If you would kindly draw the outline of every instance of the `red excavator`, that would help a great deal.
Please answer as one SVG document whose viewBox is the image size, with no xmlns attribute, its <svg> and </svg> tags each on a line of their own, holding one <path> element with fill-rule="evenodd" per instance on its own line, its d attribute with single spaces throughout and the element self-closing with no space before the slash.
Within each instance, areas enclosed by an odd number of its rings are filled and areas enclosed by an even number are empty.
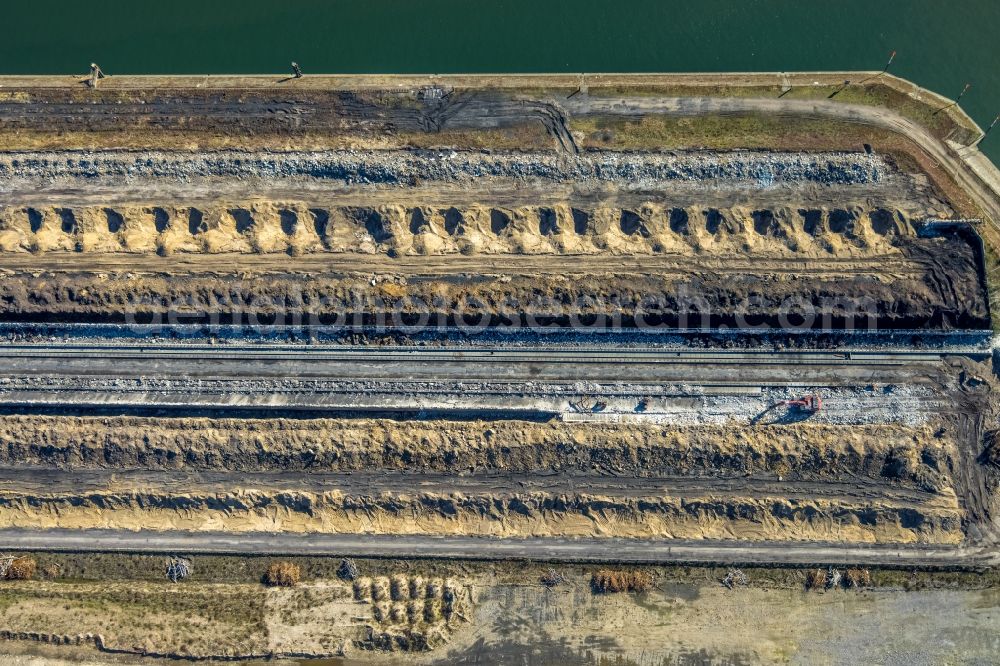
<svg viewBox="0 0 1000 666">
<path fill-rule="evenodd" d="M 817 394 L 809 394 L 800 398 L 781 401 L 777 404 L 786 406 L 790 408 L 810 413 L 815 413 L 821 411 L 822 407 L 822 398 Z"/>
</svg>

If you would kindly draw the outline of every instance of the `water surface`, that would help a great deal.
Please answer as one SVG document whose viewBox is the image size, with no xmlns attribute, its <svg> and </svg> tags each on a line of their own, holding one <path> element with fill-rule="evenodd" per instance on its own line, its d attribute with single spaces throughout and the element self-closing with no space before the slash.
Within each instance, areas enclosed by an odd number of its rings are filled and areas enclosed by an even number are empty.
<svg viewBox="0 0 1000 666">
<path fill-rule="evenodd" d="M 0 73 L 83 73 L 94 59 L 110 73 L 284 73 L 293 59 L 308 73 L 599 72 L 632 71 L 771 71 L 881 69 L 891 49 L 899 51 L 891 71 L 952 98 L 969 82 L 974 85 L 961 103 L 980 125 L 986 126 L 1000 111 L 1000 3 L 995 0 L 879 0 L 700 0 L 696 1 L 628 0 L 147 0 L 24 0 L 3 3 L 4 38 L 0 42 Z M 1000 127 L 982 145 L 995 161 L 1000 161 Z"/>
</svg>

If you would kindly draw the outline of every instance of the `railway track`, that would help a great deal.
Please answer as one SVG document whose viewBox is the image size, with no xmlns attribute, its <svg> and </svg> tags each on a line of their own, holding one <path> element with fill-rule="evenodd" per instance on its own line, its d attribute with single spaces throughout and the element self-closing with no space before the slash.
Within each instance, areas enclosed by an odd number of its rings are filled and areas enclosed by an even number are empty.
<svg viewBox="0 0 1000 666">
<path fill-rule="evenodd" d="M 531 347 L 482 346 L 472 347 L 273 345 L 130 345 L 59 343 L 0 346 L 0 409 L 80 414 L 88 411 L 134 413 L 152 410 L 284 413 L 298 418 L 305 413 L 355 415 L 414 413 L 450 418 L 497 418 L 589 420 L 620 420 L 645 423 L 741 421 L 782 418 L 767 407 L 783 397 L 774 391 L 826 389 L 831 401 L 817 421 L 833 423 L 856 423 L 870 412 L 885 411 L 885 418 L 923 419 L 948 405 L 936 391 L 943 384 L 952 352 L 904 350 L 771 351 L 672 349 L 644 346 L 611 348 L 552 345 Z M 875 394 L 871 385 L 907 385 L 898 395 Z M 579 406 L 599 394 L 605 404 L 596 413 Z"/>
<path fill-rule="evenodd" d="M 879 255 L 868 257 L 814 257 L 800 256 L 747 258 L 739 256 L 704 257 L 691 254 L 636 254 L 628 256 L 615 255 L 613 259 L 616 271 L 654 272 L 663 276 L 696 274 L 706 270 L 727 274 L 747 274 L 776 273 L 815 276 L 851 276 L 861 273 L 873 273 L 885 276 L 919 277 L 936 268 L 929 262 L 893 255 Z M 581 274 L 594 272 L 593 263 L 609 259 L 607 254 L 569 255 L 553 253 L 537 255 L 481 254 L 473 262 L 464 256 L 444 255 L 419 256 L 418 261 L 411 257 L 376 258 L 358 253 L 319 252 L 294 258 L 294 268 L 314 274 L 387 272 L 416 276 L 434 276 L 484 272 Z M 140 254 L 48 251 L 41 254 L 3 252 L 3 269 L 9 271 L 133 271 L 143 273 L 176 273 L 180 269 L 193 273 L 218 273 L 220 264 L 232 264 L 242 270 L 287 272 L 289 267 L 288 255 L 273 253 L 194 253 L 163 258 L 152 253 Z"/>
<path fill-rule="evenodd" d="M 361 390 L 378 389 L 380 381 L 416 386 L 428 382 L 453 382 L 448 391 L 460 390 L 463 382 L 516 386 L 529 393 L 531 383 L 588 382 L 602 385 L 619 383 L 658 385 L 682 382 L 714 387 L 755 387 L 771 385 L 855 385 L 877 381 L 885 383 L 920 382 L 939 376 L 944 361 L 956 351 L 972 355 L 985 353 L 975 349 L 953 350 L 946 352 L 907 350 L 879 351 L 772 351 L 669 349 L 636 346 L 615 348 L 562 346 L 511 347 L 497 346 L 440 347 L 402 346 L 193 345 L 61 344 L 0 345 L 0 383 L 0 391 L 46 389 L 45 377 L 52 389 L 91 388 L 101 377 L 126 389 L 158 390 L 152 380 L 225 381 L 250 379 L 295 381 L 294 390 L 310 390 L 304 381 L 369 382 Z M 142 386 L 121 386 L 120 381 L 129 377 L 142 380 Z M 278 384 L 267 390 L 283 390 Z"/>
</svg>

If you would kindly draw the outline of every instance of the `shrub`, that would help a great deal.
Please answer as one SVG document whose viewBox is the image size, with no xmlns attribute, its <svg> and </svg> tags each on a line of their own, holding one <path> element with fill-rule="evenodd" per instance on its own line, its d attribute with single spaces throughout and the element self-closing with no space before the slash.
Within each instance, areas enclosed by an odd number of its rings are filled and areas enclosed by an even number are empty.
<svg viewBox="0 0 1000 666">
<path fill-rule="evenodd" d="M 822 589 L 825 587 L 827 576 L 827 572 L 822 569 L 810 569 L 806 575 L 806 581 L 805 583 L 806 589 Z"/>
<path fill-rule="evenodd" d="M 9 580 L 28 580 L 34 577 L 37 567 L 36 561 L 28 557 L 18 557 L 13 560 L 8 567 L 5 574 L 5 578 Z"/>
<path fill-rule="evenodd" d="M 846 571 L 844 577 L 847 588 L 854 588 L 858 589 L 872 586 L 872 577 L 869 569 L 851 568 Z"/>
<path fill-rule="evenodd" d="M 272 562 L 268 567 L 263 577 L 264 585 L 273 586 L 290 587 L 294 586 L 300 582 L 301 574 L 300 567 L 296 564 L 286 561 Z"/>
<path fill-rule="evenodd" d="M 594 593 L 641 592 L 650 589 L 653 584 L 653 578 L 650 573 L 639 570 L 599 570 L 592 575 L 591 584 Z"/>
</svg>

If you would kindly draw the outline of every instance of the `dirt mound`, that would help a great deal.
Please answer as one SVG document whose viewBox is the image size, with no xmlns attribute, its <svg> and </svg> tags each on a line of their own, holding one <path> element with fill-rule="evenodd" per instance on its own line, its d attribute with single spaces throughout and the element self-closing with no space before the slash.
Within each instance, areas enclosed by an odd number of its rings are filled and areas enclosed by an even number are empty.
<svg viewBox="0 0 1000 666">
<path fill-rule="evenodd" d="M 624 498 L 606 495 L 531 493 L 481 493 L 459 494 L 373 492 L 369 494 L 297 491 L 272 492 L 246 489 L 226 494 L 89 492 L 85 495 L 0 492 L 1 527 L 37 528 L 185 530 L 270 531 L 298 532 L 506 536 L 585 536 L 652 538 L 956 543 L 962 539 L 962 511 L 954 500 L 928 504 L 842 499 L 792 499 L 779 496 L 745 497 L 673 497 L 665 493 L 654 497 Z"/>
<path fill-rule="evenodd" d="M 353 582 L 354 601 L 371 604 L 372 622 L 367 626 L 364 638 L 356 642 L 358 647 L 368 650 L 419 652 L 428 650 L 447 642 L 453 629 L 467 621 L 473 606 L 472 587 L 452 579 L 426 578 L 399 573 L 394 575 L 360 579 Z"/>
<path fill-rule="evenodd" d="M 980 279 L 978 249 L 960 237 L 919 238 L 897 237 L 898 253 L 852 262 L 836 256 L 810 263 L 768 263 L 763 256 L 637 256 L 618 265 L 600 257 L 552 256 L 542 262 L 532 256 L 503 256 L 495 266 L 479 258 L 453 257 L 425 268 L 423 259 L 362 258 L 361 254 L 316 263 L 306 256 L 274 262 L 261 255 L 239 260 L 239 273 L 230 268 L 238 260 L 194 262 L 198 272 L 176 270 L 173 258 L 145 257 L 129 271 L 115 260 L 74 271 L 74 263 L 87 264 L 87 255 L 23 257 L 23 268 L 8 268 L 7 279 L 0 280 L 0 319 L 11 321 L 61 321 L 107 323 L 215 322 L 245 324 L 284 322 L 315 325 L 390 326 L 439 324 L 453 326 L 575 326 L 671 327 L 764 326 L 775 328 L 989 328 L 986 288 Z M 237 235 L 235 222 L 205 232 L 217 247 L 250 247 L 250 239 Z M 380 216 L 376 229 L 384 252 L 407 225 L 400 217 Z M 519 244 L 549 242 L 547 237 L 526 235 L 516 230 L 522 221 L 513 215 L 508 235 Z M 381 245 L 365 230 L 357 246 L 375 254 Z M 432 234 L 418 234 L 419 250 L 433 247 Z M 175 252 L 181 242 L 163 244 Z"/>
<path fill-rule="evenodd" d="M 955 447 L 948 436 L 938 436 L 931 428 L 890 425 L 821 426 L 809 425 L 735 427 L 549 423 L 509 421 L 486 422 L 398 421 L 383 419 L 316 420 L 107 417 L 0 416 L 0 462 L 7 465 L 50 465 L 74 467 L 227 470 L 371 471 L 376 470 L 436 471 L 458 473 L 470 470 L 531 473 L 580 472 L 622 476 L 779 476 L 788 480 L 830 480 L 861 477 L 921 488 L 944 489 L 950 487 Z"/>
<path fill-rule="evenodd" d="M 205 253 L 299 254 L 321 252 L 402 255 L 495 254 L 640 254 L 799 256 L 863 257 L 897 253 L 898 239 L 915 235 L 914 226 L 903 211 L 882 209 L 758 209 L 672 208 L 650 202 L 634 209 L 572 207 L 568 205 L 505 207 L 481 205 L 454 207 L 385 205 L 376 207 L 324 206 L 300 201 L 256 202 L 196 207 L 157 206 L 95 207 L 19 207 L 0 209 L 0 252 L 62 252 L 154 254 Z"/>
</svg>

